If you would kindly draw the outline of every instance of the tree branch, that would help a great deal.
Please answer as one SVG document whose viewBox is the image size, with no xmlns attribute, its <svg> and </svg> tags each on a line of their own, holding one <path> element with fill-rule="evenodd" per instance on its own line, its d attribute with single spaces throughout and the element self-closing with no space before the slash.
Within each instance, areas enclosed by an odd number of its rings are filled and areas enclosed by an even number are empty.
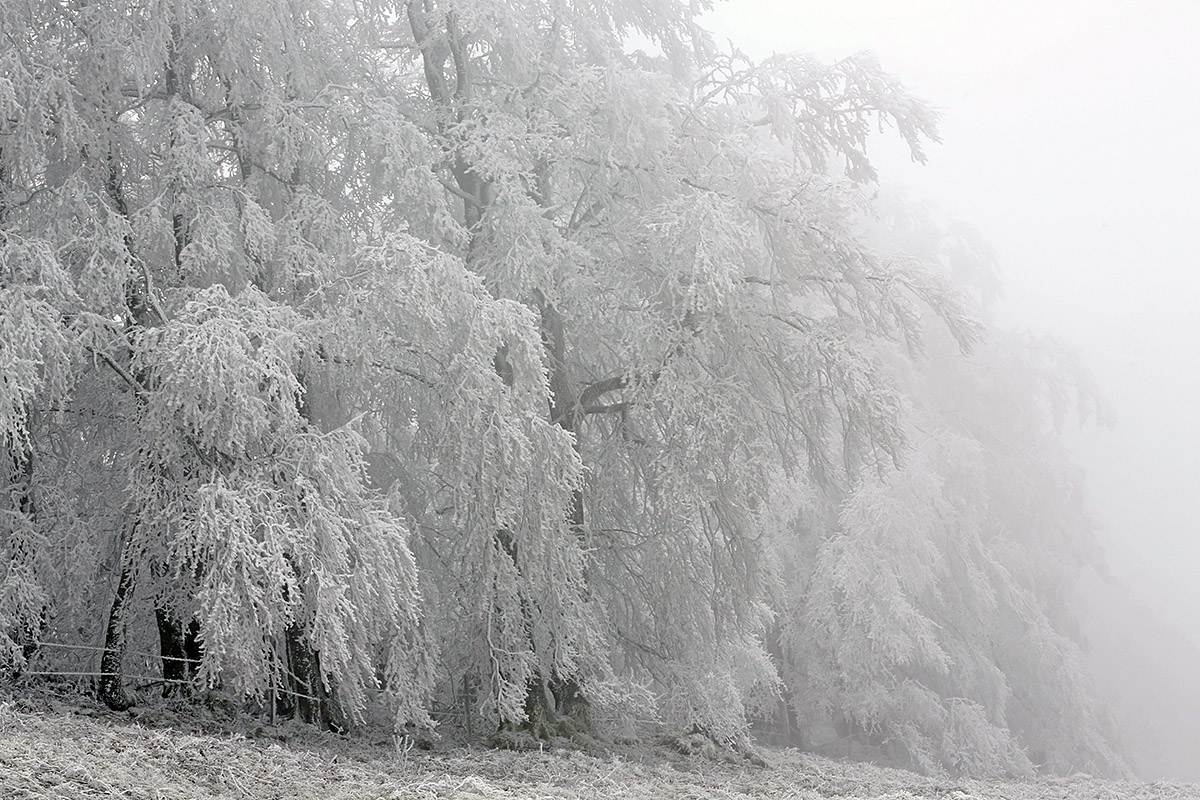
<svg viewBox="0 0 1200 800">
<path fill-rule="evenodd" d="M 598 414 L 623 413 L 629 410 L 631 403 L 627 401 L 622 401 L 617 403 L 602 405 L 581 406 L 580 410 L 584 415 Z"/>
<path fill-rule="evenodd" d="M 622 375 L 612 377 L 591 383 L 579 395 L 577 405 L 584 409 L 598 405 L 597 401 L 606 393 L 631 386 L 635 382 L 632 376 Z M 658 378 L 659 372 L 655 371 L 650 378 L 652 382 Z"/>
<path fill-rule="evenodd" d="M 449 92 L 442 69 L 446 56 L 443 42 L 436 41 L 430 31 L 423 11 L 420 7 L 422 0 L 409 0 L 406 4 L 407 17 L 416 43 L 421 53 L 424 74 L 431 98 L 438 104 L 443 104 L 448 100 Z"/>
<path fill-rule="evenodd" d="M 439 182 L 450 192 L 478 210 L 482 210 L 482 204 L 480 198 L 463 190 L 460 186 L 445 179 L 439 178 Z"/>
<path fill-rule="evenodd" d="M 767 316 L 780 322 L 788 326 L 801 333 L 810 333 L 810 327 L 807 320 L 802 320 L 793 316 L 789 317 L 776 313 L 769 313 Z"/>
<path fill-rule="evenodd" d="M 457 13 L 452 10 L 446 14 L 447 38 L 447 44 L 453 61 L 455 72 L 455 99 L 461 104 L 465 105 L 471 101 L 473 93 L 469 59 L 463 47 L 463 38 L 459 29 Z"/>
<path fill-rule="evenodd" d="M 366 366 L 394 373 L 418 382 L 430 389 L 437 389 L 437 384 L 419 373 L 408 368 L 374 359 L 369 359 L 362 362 Z M 316 355 L 319 359 L 343 366 L 353 366 L 356 361 L 341 356 L 329 354 L 322 345 L 317 347 Z"/>
<path fill-rule="evenodd" d="M 144 398 L 147 392 L 146 388 L 123 367 L 105 352 L 90 345 L 85 345 L 88 351 L 102 360 L 118 374 L 128 385 L 132 387 L 139 398 Z"/>
</svg>

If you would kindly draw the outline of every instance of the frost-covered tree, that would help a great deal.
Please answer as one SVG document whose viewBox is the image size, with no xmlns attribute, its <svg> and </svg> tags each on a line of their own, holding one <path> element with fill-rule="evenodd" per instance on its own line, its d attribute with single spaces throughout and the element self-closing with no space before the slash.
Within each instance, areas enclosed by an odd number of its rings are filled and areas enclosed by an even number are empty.
<svg viewBox="0 0 1200 800">
<path fill-rule="evenodd" d="M 400 722 L 424 722 L 434 703 L 461 702 L 469 719 L 551 735 L 631 708 L 730 745 L 745 741 L 748 720 L 787 687 L 798 709 L 897 737 L 914 764 L 976 772 L 1029 766 L 1017 743 L 1046 749 L 1055 767 L 1100 754 L 1081 687 L 1071 674 L 1036 675 L 1071 647 L 1055 559 L 1086 537 L 1060 467 L 1034 478 L 1054 444 L 1038 427 L 1034 395 L 967 378 L 980 362 L 959 360 L 982 331 L 937 251 L 902 251 L 873 233 L 869 133 L 892 126 L 918 159 L 935 135 L 935 115 L 864 54 L 828 66 L 799 55 L 754 62 L 717 48 L 695 22 L 699 5 L 671 0 L 584 5 L 556 0 L 255 0 L 235 7 L 197 0 L 160 4 L 0 1 L 0 481 L 0 659 L 20 667 L 39 643 L 103 648 L 78 670 L 100 672 L 100 696 L 121 706 L 131 659 L 156 649 L 167 686 L 220 687 L 263 702 L 281 693 L 301 716 L 341 725 L 383 706 Z M 961 425 L 979 402 L 1027 409 L 989 437 Z M 1017 485 L 992 438 L 1011 435 L 1029 485 Z M 1035 486 L 1055 508 L 1052 540 L 1030 501 Z M 1014 703 L 1041 710 L 1050 696 L 1066 698 L 1062 713 L 1016 714 Z"/>
<path fill-rule="evenodd" d="M 796 514 L 800 540 L 784 541 L 785 557 L 804 578 L 786 586 L 781 629 L 788 681 L 801 718 L 818 739 L 822 725 L 923 769 L 978 774 L 1026 774 L 1036 766 L 1057 771 L 1121 772 L 1123 765 L 1106 733 L 1104 713 L 1093 698 L 1079 653 L 1071 603 L 1074 571 L 1097 558 L 1091 525 L 1084 510 L 1078 476 L 1056 434 L 1072 401 L 1084 420 L 1097 412 L 1085 375 L 1053 344 L 992 331 L 973 356 L 963 359 L 936 328 L 930 328 L 926 359 L 894 362 L 904 377 L 910 447 L 900 462 L 865 474 L 836 510 Z M 979 297 L 988 297 L 993 284 L 988 253 L 962 226 L 937 227 L 924 216 L 880 202 L 881 220 L 890 223 L 879 249 L 901 259 L 917 254 L 958 273 L 958 280 Z"/>
<path fill-rule="evenodd" d="M 155 7 L 6 2 L 2 134 L 6 320 L 27 319 L 4 343 L 14 362 L 15 391 L 5 398 L 5 443 L 34 486 L 14 500 L 25 518 L 8 531 L 4 628 L 24 637 L 47 606 L 52 618 L 73 606 L 73 593 L 115 596 L 107 622 L 60 619 L 56 631 L 104 641 L 100 694 L 113 705 L 124 702 L 120 677 L 127 635 L 152 609 L 167 677 L 222 685 L 261 698 L 269 687 L 285 685 L 356 716 L 381 689 L 403 720 L 423 720 L 429 658 L 407 528 L 367 486 L 364 439 L 350 426 L 322 430 L 307 413 L 309 375 L 321 369 L 324 311 L 312 294 L 356 271 L 356 240 L 343 225 L 364 225 L 369 209 L 345 204 L 337 170 L 325 159 L 356 109 L 338 107 L 330 87 L 353 77 L 353 55 L 343 43 L 344 21 L 325 5 L 264 4 L 235 14 L 201 2 Z M 58 569 L 39 571 L 31 552 L 66 554 Z M 86 527 L 87 546 L 76 554 L 66 544 Z"/>
<path fill-rule="evenodd" d="M 715 50 L 685 4 L 615 4 L 606 11 L 557 3 L 408 3 L 402 16 L 375 19 L 373 37 L 386 45 L 400 113 L 426 134 L 439 155 L 430 161 L 454 210 L 455 229 L 412 224 L 408 229 L 479 277 L 492 295 L 531 314 L 542 341 L 549 388 L 543 415 L 571 440 L 583 464 L 583 482 L 571 488 L 568 521 L 574 541 L 559 540 L 559 553 L 572 553 L 548 578 L 559 586 L 547 596 L 540 557 L 519 542 L 527 534 L 497 519 L 475 559 L 496 559 L 518 579 L 519 611 L 504 628 L 520 631 L 533 672 L 475 665 L 467 683 L 490 685 L 494 696 L 529 697 L 525 708 L 501 702 L 503 719 L 579 708 L 578 700 L 605 702 L 619 676 L 654 685 L 677 720 L 728 742 L 743 735 L 746 703 L 774 690 L 776 678 L 761 641 L 768 620 L 761 544 L 771 517 L 768 490 L 782 474 L 834 491 L 861 462 L 896 458 L 903 447 L 898 396 L 873 353 L 879 341 L 916 341 L 921 314 L 938 314 L 966 344 L 975 328 L 942 281 L 917 267 L 897 269 L 875 257 L 858 236 L 859 209 L 868 201 L 856 182 L 872 176 L 864 141 L 875 123 L 894 125 L 919 158 L 923 141 L 933 137 L 933 114 L 863 55 L 828 68 L 804 57 L 777 58 L 760 65 Z M 444 573 L 444 524 L 420 527 L 434 586 L 458 586 L 459 577 Z M 625 40 L 635 34 L 654 43 L 664 57 L 627 52 Z M 500 382 L 512 380 L 507 344 L 494 352 Z"/>
</svg>

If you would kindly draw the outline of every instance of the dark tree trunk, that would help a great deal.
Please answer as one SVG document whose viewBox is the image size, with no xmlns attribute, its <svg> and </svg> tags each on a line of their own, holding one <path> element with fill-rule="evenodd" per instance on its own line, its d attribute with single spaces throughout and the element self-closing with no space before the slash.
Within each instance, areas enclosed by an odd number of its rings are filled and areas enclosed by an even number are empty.
<svg viewBox="0 0 1200 800">
<path fill-rule="evenodd" d="M 131 703 L 124 691 L 122 674 L 124 657 L 127 645 L 127 634 L 126 617 L 135 581 L 135 572 L 132 560 L 122 555 L 122 570 L 109 616 L 100 671 L 101 675 L 97 693 L 97 698 L 112 710 L 124 710 L 130 707 Z"/>
<path fill-rule="evenodd" d="M 131 705 L 123 690 L 122 671 L 127 642 L 127 616 L 136 581 L 136 565 L 131 550 L 137 528 L 136 520 L 120 548 L 121 571 L 106 630 L 104 652 L 102 658 L 98 698 L 112 709 L 123 709 Z M 156 302 L 149 270 L 144 270 L 141 277 L 131 277 L 126 285 L 127 334 L 131 343 L 133 333 L 150 325 L 152 314 L 162 323 L 166 322 Z M 164 679 L 173 680 L 182 672 L 187 674 L 186 661 L 174 660 L 184 656 L 179 641 L 183 638 L 180 623 L 156 605 L 155 613 L 159 631 Z M 132 220 L 123 184 L 124 171 L 122 161 L 114 143 L 110 141 L 107 152 L 105 190 L 117 213 L 127 220 Z M 132 380 L 137 396 L 139 412 L 145 410 L 145 391 L 153 385 L 153 376 L 139 371 Z M 173 96 L 178 92 L 175 45 L 172 41 L 166 75 L 169 94 Z M 181 219 L 177 214 L 172 217 L 175 239 L 174 258 L 178 269 L 181 249 Z M 138 264 L 132 234 L 125 233 L 124 245 L 131 263 Z M 132 344 L 128 352 L 132 362 Z"/>
<path fill-rule="evenodd" d="M 317 655 L 308 644 L 298 626 L 293 625 L 288 628 L 286 635 L 286 647 L 288 671 L 286 675 L 287 689 L 293 693 L 294 713 L 297 718 L 309 724 L 319 721 L 321 701 L 319 693 L 320 681 L 320 673 Z"/>
<path fill-rule="evenodd" d="M 328 730 L 343 732 L 349 728 L 349 721 L 337 700 L 336 692 L 327 691 L 328 679 L 322 673 L 319 654 L 300 625 L 292 623 L 285 632 L 285 644 L 286 668 L 282 677 L 283 688 L 292 693 L 292 708 L 294 717 L 311 724 L 316 724 Z M 295 399 L 297 411 L 308 427 L 317 428 L 312 416 L 312 410 L 305 400 L 305 392 L 299 392 Z M 307 387 L 307 377 L 301 372 L 296 376 L 300 386 Z M 283 599 L 286 603 L 289 599 L 285 587 Z"/>
<path fill-rule="evenodd" d="M 22 447 L 8 454 L 9 467 L 7 476 L 13 490 L 14 508 L 18 516 L 17 526 L 28 526 L 27 531 L 31 531 L 37 522 L 33 488 L 34 462 L 32 447 Z M 10 632 L 22 650 L 22 663 L 27 664 L 36 654 L 47 625 L 48 609 L 43 605 L 36 613 L 37 622 L 32 622 L 28 618 L 19 625 L 19 629 Z M 34 552 L 35 543 L 21 537 L 14 542 L 15 546 L 10 556 L 11 561 L 26 569 L 35 568 L 40 554 Z M 20 677 L 19 669 L 14 672 L 14 677 Z M 32 414 L 27 411 L 27 418 L 32 418 Z"/>
<path fill-rule="evenodd" d="M 193 618 L 186 626 L 171 612 L 160 604 L 156 604 L 155 613 L 160 645 L 160 656 L 164 681 L 163 697 L 178 693 L 196 674 L 203 652 L 199 637 L 200 626 L 198 621 Z"/>
<path fill-rule="evenodd" d="M 188 679 L 192 679 L 198 671 L 203 655 L 203 645 L 200 637 L 201 627 L 199 621 L 194 618 L 189 622 L 184 635 L 184 654 L 187 659 L 186 664 Z"/>
<path fill-rule="evenodd" d="M 97 694 L 98 699 L 111 709 L 123 710 L 132 705 L 123 688 L 123 665 L 127 642 L 127 615 L 136 580 L 136 566 L 130 550 L 135 536 L 137 523 L 135 522 L 122 541 L 118 556 L 121 569 L 107 624 Z M 107 158 L 106 190 L 117 212 L 128 220 L 130 217 L 122 186 L 123 172 L 118 154 L 110 143 Z M 129 327 L 140 325 L 144 317 L 145 293 L 136 279 L 131 279 L 126 286 L 126 302 Z M 131 260 L 135 258 L 132 237 L 126 233 L 124 244 Z M 139 391 L 138 406 L 140 411 L 143 401 Z"/>
<path fill-rule="evenodd" d="M 292 695 L 294 717 L 310 724 L 315 724 L 332 731 L 343 732 L 348 729 L 348 720 L 334 694 L 326 689 L 326 681 L 321 671 L 319 652 L 314 650 L 300 627 L 292 624 L 288 629 L 286 635 L 287 670 L 284 675 L 285 687 Z"/>
</svg>

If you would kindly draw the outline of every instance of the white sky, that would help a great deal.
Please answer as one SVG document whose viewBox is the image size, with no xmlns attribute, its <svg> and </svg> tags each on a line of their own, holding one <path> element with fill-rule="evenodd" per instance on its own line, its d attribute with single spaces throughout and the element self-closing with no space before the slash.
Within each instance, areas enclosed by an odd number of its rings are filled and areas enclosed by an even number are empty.
<svg viewBox="0 0 1200 800">
<path fill-rule="evenodd" d="M 704 23 L 755 57 L 802 48 L 828 61 L 869 49 L 915 93 L 943 110 L 942 145 L 931 147 L 926 167 L 909 164 L 896 146 L 873 145 L 883 182 L 902 184 L 980 230 L 1000 252 L 1006 297 L 1001 313 L 1010 323 L 1052 333 L 1078 349 L 1118 417 L 1114 431 L 1077 430 L 1069 435 L 1088 476 L 1090 501 L 1113 572 L 1164 619 L 1200 641 L 1200 349 L 1200 0 L 727 0 Z"/>
</svg>

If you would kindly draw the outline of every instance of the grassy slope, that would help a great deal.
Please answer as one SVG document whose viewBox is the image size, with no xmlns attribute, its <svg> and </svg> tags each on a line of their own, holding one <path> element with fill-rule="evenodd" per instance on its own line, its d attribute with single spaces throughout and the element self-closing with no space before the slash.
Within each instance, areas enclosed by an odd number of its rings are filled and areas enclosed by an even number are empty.
<svg viewBox="0 0 1200 800">
<path fill-rule="evenodd" d="M 121 798 L 187 800 L 206 798 L 348 798 L 360 799 L 605 798 L 660 800 L 675 798 L 935 798 L 939 800 L 1073 798 L 1101 800 L 1200 798 L 1200 785 L 1114 783 L 1085 779 L 1031 783 L 995 783 L 926 778 L 901 771 L 829 760 L 792 751 L 766 751 L 767 766 L 680 756 L 661 748 L 594 756 L 570 750 L 525 753 L 464 748 L 436 752 L 404 751 L 390 741 L 345 740 L 297 728 L 268 730 L 273 736 L 220 733 L 184 732 L 168 714 L 153 711 L 132 716 L 52 704 L 0 701 L 0 798 Z"/>
</svg>

